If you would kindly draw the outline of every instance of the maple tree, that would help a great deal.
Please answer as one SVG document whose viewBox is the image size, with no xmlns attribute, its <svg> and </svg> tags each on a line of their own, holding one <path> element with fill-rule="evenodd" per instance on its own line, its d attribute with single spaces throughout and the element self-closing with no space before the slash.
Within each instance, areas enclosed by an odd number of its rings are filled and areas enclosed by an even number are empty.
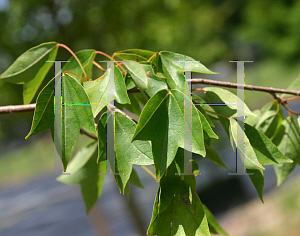
<svg viewBox="0 0 300 236">
<path fill-rule="evenodd" d="M 50 130 L 55 145 L 62 162 L 63 170 L 71 175 L 60 175 L 57 180 L 67 184 L 80 185 L 87 212 L 91 210 L 101 194 L 108 162 L 109 163 L 121 194 L 127 193 L 130 183 L 141 187 L 142 185 L 133 166 L 140 165 L 160 183 L 153 209 L 153 214 L 148 230 L 148 235 L 194 235 L 227 234 L 217 222 L 212 214 L 196 194 L 196 184 L 195 175 L 200 172 L 197 163 L 191 159 L 186 159 L 186 153 L 193 153 L 209 159 L 220 168 L 227 168 L 222 159 L 210 146 L 210 139 L 219 139 L 213 129 L 215 122 L 220 122 L 228 135 L 234 151 L 242 153 L 244 167 L 254 185 L 261 200 L 263 200 L 264 172 L 266 165 L 273 165 L 279 186 L 300 162 L 300 115 L 286 106 L 289 101 L 300 98 L 300 76 L 286 90 L 234 84 L 202 79 L 186 80 L 185 73 L 192 72 L 210 74 L 214 73 L 199 62 L 188 56 L 166 51 L 156 52 L 134 49 L 117 52 L 112 56 L 92 49 L 84 50 L 75 53 L 65 45 L 50 41 L 37 46 L 23 53 L 0 77 L 4 81 L 23 85 L 23 95 L 24 105 L 0 107 L 0 114 L 34 111 L 32 126 L 26 138 Z M 188 91 L 188 82 L 256 90 L 267 92 L 273 95 L 274 100 L 263 106 L 261 110 L 250 111 L 246 104 L 236 95 L 225 89 L 217 87 L 207 87 Z M 57 52 L 60 47 L 68 50 L 73 55 L 56 76 L 48 82 L 46 86 L 39 91 L 42 83 L 56 59 Z M 91 137 L 91 142 L 74 155 L 74 151 L 80 133 Z M 106 56 L 111 63 L 105 68 L 94 59 L 98 54 Z M 243 103 L 243 110 L 246 120 L 242 123 L 238 118 L 238 103 Z M 109 151 L 109 131 L 113 131 L 113 157 Z M 61 111 L 59 127 L 53 121 L 57 116 L 56 111 Z M 237 134 L 244 131 L 244 138 L 242 145 L 237 139 Z M 102 74 L 97 77 L 93 76 L 94 68 L 98 69 Z M 138 121 L 129 116 L 126 111 L 139 116 Z M 155 174 L 148 169 L 146 165 L 154 165 Z M 192 66 L 188 72 L 185 66 L 187 60 Z M 38 93 L 36 104 L 30 104 Z M 288 117 L 284 115 L 282 107 L 288 111 Z M 112 121 L 115 126 L 112 130 L 108 128 Z M 60 87 L 61 96 L 55 94 Z M 62 99 L 60 104 L 55 103 L 56 99 Z M 197 90 L 201 91 L 201 97 L 196 94 Z M 186 113 L 188 106 L 190 114 Z M 121 62 L 114 59 L 119 58 Z"/>
</svg>

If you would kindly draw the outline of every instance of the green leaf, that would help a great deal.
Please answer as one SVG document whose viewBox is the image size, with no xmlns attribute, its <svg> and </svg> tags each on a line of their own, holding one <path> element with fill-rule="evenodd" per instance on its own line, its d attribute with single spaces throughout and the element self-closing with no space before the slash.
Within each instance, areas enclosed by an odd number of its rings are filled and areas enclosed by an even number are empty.
<svg viewBox="0 0 300 236">
<path fill-rule="evenodd" d="M 86 49 L 88 50 L 82 50 L 75 53 L 82 65 L 89 79 L 92 79 L 92 71 L 93 61 L 95 57 L 95 50 L 91 49 Z M 67 63 L 63 66 L 62 71 L 62 72 L 69 71 L 70 71 L 76 74 L 85 79 L 84 76 L 84 74 L 81 68 L 76 59 L 72 56 Z M 77 77 L 75 77 L 78 82 L 81 82 L 79 78 Z"/>
<path fill-rule="evenodd" d="M 298 122 L 300 128 L 300 115 L 298 115 Z"/>
<path fill-rule="evenodd" d="M 166 78 L 164 74 L 163 75 L 162 63 L 161 58 L 158 52 L 157 52 L 154 58 L 152 59 L 150 64 L 153 70 L 154 75 L 160 78 L 164 78 L 164 79 Z"/>
<path fill-rule="evenodd" d="M 129 50 L 118 51 L 120 52 L 116 52 L 113 54 L 123 60 L 130 60 L 138 62 L 143 61 L 147 61 L 155 52 L 150 51 L 146 50 L 136 49 L 127 49 Z"/>
<path fill-rule="evenodd" d="M 136 87 L 136 85 L 133 80 L 129 72 L 127 72 L 125 76 L 125 82 L 127 90 L 129 90 Z"/>
<path fill-rule="evenodd" d="M 141 188 L 144 188 L 136 171 L 133 167 L 132 170 L 130 177 L 128 181 L 129 183 Z"/>
<path fill-rule="evenodd" d="M 97 125 L 98 141 L 98 155 L 97 162 L 98 164 L 101 160 L 102 161 L 106 160 L 106 130 L 105 126 L 106 122 L 106 111 L 99 120 Z M 103 125 L 103 120 L 105 120 L 105 122 Z"/>
<path fill-rule="evenodd" d="M 139 102 L 142 106 L 143 108 L 147 102 L 148 102 L 149 98 L 147 94 L 142 90 L 138 93 L 135 93 L 135 96 Z"/>
<path fill-rule="evenodd" d="M 55 42 L 47 42 L 49 43 L 44 43 L 34 47 L 28 50 L 20 56 L 17 59 L 6 71 L 1 74 L 0 79 L 3 79 L 4 81 L 19 84 L 23 84 L 35 78 L 36 74 L 37 74 L 44 63 L 48 60 L 49 56 L 48 54 L 56 47 L 57 43 Z"/>
<path fill-rule="evenodd" d="M 33 135 L 36 134 L 44 132 L 50 129 L 52 137 L 54 137 L 54 79 L 52 79 L 43 89 L 38 96 L 34 113 L 31 129 L 29 133 L 25 138 L 26 139 L 27 139 Z"/>
<path fill-rule="evenodd" d="M 115 80 L 115 98 L 118 103 L 125 104 L 130 104 L 130 101 L 128 96 L 126 87 L 125 82 L 123 76 L 118 67 L 115 66 L 114 68 Z"/>
<path fill-rule="evenodd" d="M 276 115 L 276 111 L 272 110 L 269 110 L 262 114 L 262 115 L 258 120 L 257 124 L 254 126 L 262 132 L 265 133 L 270 126 L 272 122 L 273 122 Z"/>
<path fill-rule="evenodd" d="M 131 102 L 131 104 L 120 104 L 116 102 L 115 103 L 115 104 L 118 108 L 122 110 L 124 108 L 133 113 L 134 114 L 139 116 L 141 112 L 140 102 L 138 98 L 135 93 L 132 93 L 128 94 L 128 95 Z"/>
<path fill-rule="evenodd" d="M 228 233 L 220 226 L 215 218 L 208 208 L 203 204 L 202 204 L 207 218 L 209 229 L 211 234 L 217 234 L 228 235 Z"/>
<path fill-rule="evenodd" d="M 246 169 L 257 169 L 264 170 L 265 168 L 261 165 L 251 144 L 247 136 L 245 134 L 243 145 L 239 142 L 237 142 L 237 134 L 240 133 L 244 132 L 236 120 L 232 118 L 230 118 L 230 138 L 234 143 L 237 149 L 240 153 L 243 153 L 243 149 L 245 153 L 245 158 L 244 165 Z M 243 155 L 241 154 L 241 158 L 242 158 Z"/>
<path fill-rule="evenodd" d="M 153 209 L 153 213 L 150 225 L 147 232 L 149 235 L 166 236 L 201 235 L 206 236 L 210 235 L 207 219 L 201 202 L 195 190 L 196 187 L 194 175 L 186 175 L 183 181 L 179 175 L 175 175 L 176 168 L 174 163 L 169 167 L 167 175 L 162 178 L 160 182 L 160 187 L 157 194 Z"/>
<path fill-rule="evenodd" d="M 48 72 L 52 66 L 53 63 L 49 62 L 46 62 L 38 71 L 34 78 L 23 85 L 23 100 L 24 104 L 28 104 L 32 101 Z M 55 60 L 57 53 L 58 48 L 56 47 L 54 47 L 50 52 L 48 57 L 48 61 L 55 61 Z"/>
<path fill-rule="evenodd" d="M 157 92 L 164 89 L 168 89 L 168 87 L 165 79 L 160 78 L 156 76 L 154 74 L 151 66 L 147 64 L 142 64 L 142 65 L 144 69 L 148 74 L 147 73 L 148 79 L 148 89 L 145 90 L 145 93 L 150 97 L 151 97 Z"/>
<path fill-rule="evenodd" d="M 78 83 L 76 79 L 66 73 L 62 78 L 62 94 L 63 98 L 62 117 L 62 154 L 61 158 L 63 163 L 64 169 L 65 170 L 70 159 L 74 151 L 78 138 L 80 131 L 80 127 L 89 132 L 96 135 L 95 127 L 90 101 L 83 87 Z"/>
<path fill-rule="evenodd" d="M 192 104 L 192 130 L 187 127 L 189 135 L 191 136 L 192 143 L 192 147 L 184 147 L 184 131 L 186 124 L 184 117 L 184 98 L 186 103 L 192 103 L 184 94 L 177 90 L 161 90 L 151 97 L 142 112 L 132 140 L 151 140 L 157 180 L 159 180 L 173 160 L 176 154 L 178 147 L 185 148 L 189 151 L 205 156 L 203 129 L 199 114 L 196 108 Z"/>
<path fill-rule="evenodd" d="M 247 124 L 244 124 L 245 129 L 245 133 L 247 136 L 253 149 L 254 150 L 258 160 L 262 165 L 273 165 L 281 163 L 292 163 L 293 161 L 282 154 L 278 149 L 267 136 L 258 130 L 251 126 Z"/>
<path fill-rule="evenodd" d="M 277 102 L 266 105 L 265 105 L 262 110 L 264 111 L 260 118 L 259 118 L 257 123 L 254 128 L 256 128 L 262 132 L 268 137 L 272 139 L 274 135 L 277 131 L 280 126 L 280 125 L 284 118 L 284 114 L 278 102 Z"/>
<path fill-rule="evenodd" d="M 257 109 L 251 112 L 257 116 L 250 116 L 246 117 L 245 122 L 246 123 L 252 126 L 255 126 L 260 118 L 262 113 L 261 112 L 261 111 Z"/>
<path fill-rule="evenodd" d="M 91 210 L 101 195 L 102 191 L 102 187 L 104 182 L 106 170 L 106 161 L 103 161 L 98 164 L 96 163 L 97 155 L 97 144 L 94 142 L 92 142 L 78 152 L 67 168 L 68 175 L 63 174 L 58 177 L 57 180 L 66 184 L 73 185 L 80 185 L 82 194 L 85 204 L 87 214 Z M 97 174 L 102 172 L 102 175 Z"/>
<path fill-rule="evenodd" d="M 146 90 L 148 87 L 147 75 L 146 75 L 145 71 L 142 66 L 138 63 L 133 61 L 124 61 L 124 64 L 129 71 L 130 74 L 133 80 L 138 87 L 142 90 Z"/>
<path fill-rule="evenodd" d="M 185 150 L 182 148 L 178 148 L 174 161 L 176 167 L 177 173 L 182 177 L 180 178 L 184 179 L 184 177 L 187 173 L 192 174 L 198 174 L 199 172 L 199 167 L 197 163 L 197 162 L 192 159 L 191 159 L 187 161 L 191 163 L 187 163 L 184 157 Z"/>
<path fill-rule="evenodd" d="M 108 81 L 111 76 L 111 69 L 109 68 L 106 72 L 104 77 L 101 80 L 97 81 L 91 81 L 83 82 L 83 85 L 89 97 L 90 101 L 92 105 L 92 111 L 95 118 L 98 114 L 110 101 L 107 100 L 107 91 Z M 122 103 L 130 103 L 127 92 L 123 76 L 118 68 L 114 66 L 114 71 L 115 79 L 114 77 L 115 89 L 115 98 L 117 102 Z"/>
<path fill-rule="evenodd" d="M 263 195 L 264 179 L 264 175 L 262 170 L 253 170 L 246 169 L 246 171 L 249 175 L 249 177 L 253 184 L 262 202 L 263 202 Z"/>
<path fill-rule="evenodd" d="M 192 96 L 193 103 L 194 103 L 197 108 L 205 117 L 212 127 L 215 127 L 213 123 L 211 121 L 209 117 L 212 117 L 210 118 L 214 119 L 218 120 L 218 115 L 214 114 L 215 112 L 213 108 L 209 106 L 208 102 L 202 98 L 193 93 Z"/>
<path fill-rule="evenodd" d="M 235 95 L 227 90 L 221 88 L 213 87 L 205 87 L 204 89 L 207 96 L 211 103 L 215 104 L 219 104 L 221 106 L 213 106 L 216 111 L 216 112 L 226 116 L 236 117 L 237 115 L 237 103 L 239 102 L 244 104 L 244 112 L 245 116 L 255 116 L 257 115 L 253 114 L 244 102 L 240 100 L 240 98 Z"/>
<path fill-rule="evenodd" d="M 273 141 L 278 148 L 282 153 L 284 155 L 294 161 L 293 163 L 285 163 L 274 166 L 275 172 L 277 176 L 277 185 L 279 186 L 293 170 L 296 166 L 296 164 L 300 164 L 300 144 L 299 146 L 300 140 L 300 129 L 297 120 L 293 117 L 289 117 L 282 122 L 280 130 L 275 137 Z"/>
<path fill-rule="evenodd" d="M 300 75 L 288 86 L 287 90 L 300 91 Z M 286 97 L 291 96 L 290 94 L 283 94 L 282 97 Z"/>
<path fill-rule="evenodd" d="M 192 67 L 191 71 L 194 72 L 209 74 L 216 74 L 208 69 L 203 65 L 199 62 L 195 61 L 196 60 L 192 58 L 181 54 L 170 52 L 165 51 L 161 51 L 159 54 L 161 59 L 162 65 L 162 70 L 164 75 L 167 79 L 168 85 L 173 89 L 177 89 L 181 91 L 184 91 L 184 81 L 185 61 L 192 61 Z"/>
<path fill-rule="evenodd" d="M 208 136 L 209 138 L 213 138 L 218 139 L 218 137 L 214 132 L 211 127 L 211 126 L 208 121 L 207 121 L 205 116 L 201 113 L 199 109 L 197 109 L 198 113 L 199 116 L 204 130 Z M 203 112 L 205 113 L 204 110 Z"/>
<path fill-rule="evenodd" d="M 217 152 L 208 145 L 206 143 L 205 145 L 207 157 L 209 159 L 222 170 L 222 166 L 223 167 L 227 169 L 233 171 L 227 167 L 223 162 Z"/>
<path fill-rule="evenodd" d="M 115 115 L 115 172 L 122 175 L 114 175 L 115 178 L 120 190 L 121 194 L 123 194 L 127 183 L 131 175 L 133 167 L 133 164 L 140 165 L 149 165 L 153 164 L 153 159 L 152 154 L 151 143 L 148 141 L 134 140 L 136 141 L 130 142 L 136 128 L 136 124 L 131 120 L 120 112 L 116 112 Z"/>
</svg>

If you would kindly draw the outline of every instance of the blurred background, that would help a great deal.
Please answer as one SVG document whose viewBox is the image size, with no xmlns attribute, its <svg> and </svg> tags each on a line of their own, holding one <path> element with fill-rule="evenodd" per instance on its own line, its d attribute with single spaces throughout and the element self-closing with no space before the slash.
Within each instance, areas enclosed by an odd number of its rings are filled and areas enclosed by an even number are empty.
<svg viewBox="0 0 300 236">
<path fill-rule="evenodd" d="M 292 0 L 265 0 L 257 1 L 215 0 L 207 1 L 159 0 L 145 1 L 141 0 L 109 1 L 58 0 L 54 1 L 40 0 L 0 0 L 0 73 L 7 69 L 18 56 L 30 48 L 44 42 L 53 41 L 65 44 L 75 51 L 91 48 L 105 52 L 111 55 L 116 51 L 134 48 L 148 49 L 154 51 L 167 50 L 188 55 L 200 61 L 210 69 L 221 74 L 211 76 L 200 75 L 204 78 L 236 82 L 236 65 L 230 60 L 254 60 L 245 66 L 246 84 L 285 88 L 300 74 L 300 1 Z M 145 188 L 144 190 L 132 188 L 132 199 L 129 203 L 124 196 L 120 196 L 112 177 L 107 176 L 102 198 L 90 215 L 86 217 L 79 187 L 62 185 L 54 180 L 57 175 L 53 172 L 53 145 L 49 133 L 37 135 L 25 141 L 24 138 L 30 130 L 32 113 L 24 114 L 0 115 L 0 235 L 145 235 L 146 229 L 151 217 L 153 202 L 158 186 L 146 173 L 137 168 Z M 202 200 L 220 220 L 222 226 L 232 235 L 273 235 L 300 235 L 300 199 L 299 166 L 280 189 L 276 189 L 276 177 L 271 167 L 265 173 L 265 204 L 261 203 L 248 177 L 238 177 L 228 176 L 226 171 L 221 171 L 207 160 L 196 159 L 200 165 L 201 176 L 197 177 L 197 190 Z M 6 83 L 0 80 L 0 106 L 22 104 L 22 86 Z M 214 147 L 229 168 L 235 168 L 235 155 L 229 146 L 229 141 L 221 127 L 217 125 L 216 132 L 225 143 L 216 142 Z M 271 95 L 258 92 L 246 91 L 245 101 L 251 109 L 257 109 L 272 99 Z M 61 60 L 70 58 L 68 52 L 60 49 L 57 58 Z M 292 104 L 292 109 L 300 111 L 299 101 Z M 87 142 L 87 138 L 81 137 L 82 145 Z M 48 79 L 54 76 L 49 72 Z"/>
</svg>

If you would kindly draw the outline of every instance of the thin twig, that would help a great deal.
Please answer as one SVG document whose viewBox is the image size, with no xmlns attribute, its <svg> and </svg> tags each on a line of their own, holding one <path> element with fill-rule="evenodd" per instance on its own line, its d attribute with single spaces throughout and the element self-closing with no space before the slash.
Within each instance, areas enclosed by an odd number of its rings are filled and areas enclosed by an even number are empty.
<svg viewBox="0 0 300 236">
<path fill-rule="evenodd" d="M 292 94 L 298 96 L 300 95 L 300 91 L 296 91 L 290 90 L 281 89 L 269 87 L 256 86 L 250 85 L 246 85 L 228 82 L 219 81 L 204 79 L 198 78 L 200 79 L 192 79 L 187 81 L 194 83 L 192 84 L 206 84 L 218 86 L 233 88 L 243 88 L 246 90 L 252 90 L 265 92 L 272 93 L 279 93 Z"/>
<path fill-rule="evenodd" d="M 283 100 L 287 102 L 288 101 L 290 101 L 295 99 L 299 99 L 300 97 L 300 96 L 294 96 L 296 97 L 287 98 Z"/>
<path fill-rule="evenodd" d="M 279 102 L 284 104 L 289 100 L 285 99 L 285 100 L 274 94 L 276 93 L 280 93 L 293 94 L 298 96 L 293 98 L 295 99 L 298 98 L 299 94 L 300 96 L 300 91 L 296 91 L 288 90 L 273 88 L 257 86 L 248 85 L 244 85 L 226 82 L 216 81 L 204 79 L 191 79 L 192 84 L 193 83 L 198 83 L 214 85 L 226 87 L 237 88 L 243 88 L 249 90 L 254 90 L 263 92 L 267 92 L 273 95 L 276 100 L 280 98 Z M 0 114 L 17 113 L 27 112 L 31 112 L 34 111 L 35 105 L 36 104 L 32 104 L 28 105 L 6 106 L 0 107 Z M 134 88 L 127 91 L 129 93 L 136 93 L 141 91 L 137 88 Z M 291 111 L 294 115 L 299 113 Z"/>
<path fill-rule="evenodd" d="M 135 87 L 136 88 L 133 88 L 127 91 L 129 93 L 137 93 L 141 91 L 139 89 Z"/>
<path fill-rule="evenodd" d="M 80 133 L 85 135 L 95 140 L 98 140 L 98 138 L 94 135 L 88 132 L 82 128 L 80 126 Z"/>
<path fill-rule="evenodd" d="M 284 103 L 281 104 L 286 108 L 287 111 L 295 115 L 300 115 L 300 113 L 296 112 L 292 110 L 288 107 L 286 107 L 288 106 Z"/>
<path fill-rule="evenodd" d="M 108 105 L 108 109 L 109 109 L 111 113 L 113 113 L 112 109 L 114 109 L 115 113 L 116 111 L 120 113 L 121 113 L 126 116 L 126 117 L 130 119 L 136 123 L 139 123 L 131 117 L 126 113 L 123 111 L 119 109 L 113 105 L 109 103 Z"/>
<path fill-rule="evenodd" d="M 14 105 L 4 106 L 0 106 L 0 114 L 5 114 L 20 113 L 33 112 L 35 109 L 36 104 L 31 104 L 27 105 Z"/>
<path fill-rule="evenodd" d="M 278 101 L 278 103 L 282 104 L 288 112 L 290 116 L 292 116 L 291 114 L 299 115 L 300 113 L 296 112 L 292 110 L 286 105 L 287 101 L 281 97 L 275 94 L 276 93 L 271 93 L 271 94 L 274 98 L 274 99 Z"/>
</svg>

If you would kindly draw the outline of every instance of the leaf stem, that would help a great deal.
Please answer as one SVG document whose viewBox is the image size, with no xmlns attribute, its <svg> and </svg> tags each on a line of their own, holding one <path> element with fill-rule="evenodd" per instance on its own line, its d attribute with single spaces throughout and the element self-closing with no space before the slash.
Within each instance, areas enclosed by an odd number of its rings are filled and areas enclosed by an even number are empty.
<svg viewBox="0 0 300 236">
<path fill-rule="evenodd" d="M 124 62 L 122 62 L 118 64 L 115 66 L 117 67 L 121 65 L 124 65 Z"/>
<path fill-rule="evenodd" d="M 80 133 L 85 135 L 95 140 L 98 140 L 96 136 L 88 132 L 82 128 L 80 128 Z"/>
<path fill-rule="evenodd" d="M 57 44 L 58 47 L 62 47 L 69 51 L 74 58 L 75 58 L 82 70 L 86 79 L 87 82 L 89 80 L 85 71 L 80 61 L 74 52 L 67 46 L 63 44 Z"/>
<path fill-rule="evenodd" d="M 154 53 L 147 61 L 147 62 L 151 62 L 151 61 L 156 55 L 156 53 Z"/>
<path fill-rule="evenodd" d="M 81 77 L 75 73 L 70 71 L 65 71 L 64 70 L 63 75 L 66 74 L 72 74 L 79 78 L 80 79 L 84 82 L 86 82 L 86 80 L 85 80 Z"/>
<path fill-rule="evenodd" d="M 207 110 L 203 108 L 203 110 L 204 110 L 209 113 L 214 114 L 225 118 L 229 120 L 230 120 L 230 118 L 221 114 Z"/>
<path fill-rule="evenodd" d="M 281 97 L 280 96 L 275 94 L 276 93 L 271 93 L 271 94 L 274 98 L 274 99 L 278 101 L 278 103 L 282 104 L 288 112 L 291 118 L 292 116 L 292 114 L 297 115 L 299 115 L 300 113 L 296 112 L 292 110 L 286 105 L 287 101 L 286 101 Z"/>
<path fill-rule="evenodd" d="M 101 51 L 97 51 L 94 53 L 101 55 L 102 55 L 110 59 L 111 60 L 116 62 L 113 57 L 112 57 L 105 53 Z"/>
<path fill-rule="evenodd" d="M 101 65 L 94 61 L 93 60 L 93 64 L 97 67 L 104 72 L 106 71 Z"/>
<path fill-rule="evenodd" d="M 106 74 L 103 74 L 102 76 L 94 80 L 94 81 L 98 81 L 105 77 Z"/>
<path fill-rule="evenodd" d="M 295 96 L 293 97 L 284 99 L 285 102 L 289 101 L 300 98 L 300 96 Z"/>
<path fill-rule="evenodd" d="M 296 112 L 292 110 L 284 103 L 282 103 L 282 104 L 290 114 L 298 115 L 300 114 L 300 113 Z M 291 116 L 292 115 L 290 115 L 290 116 Z"/>
<path fill-rule="evenodd" d="M 141 165 L 142 168 L 156 180 L 156 178 L 155 174 L 150 171 L 146 166 Z"/>
<path fill-rule="evenodd" d="M 116 63 L 118 62 L 112 57 L 105 53 L 101 51 L 97 51 L 94 53 L 101 55 L 102 55 L 108 58 Z M 126 70 L 122 67 L 120 67 L 123 71 L 124 72 L 126 73 Z"/>
</svg>

